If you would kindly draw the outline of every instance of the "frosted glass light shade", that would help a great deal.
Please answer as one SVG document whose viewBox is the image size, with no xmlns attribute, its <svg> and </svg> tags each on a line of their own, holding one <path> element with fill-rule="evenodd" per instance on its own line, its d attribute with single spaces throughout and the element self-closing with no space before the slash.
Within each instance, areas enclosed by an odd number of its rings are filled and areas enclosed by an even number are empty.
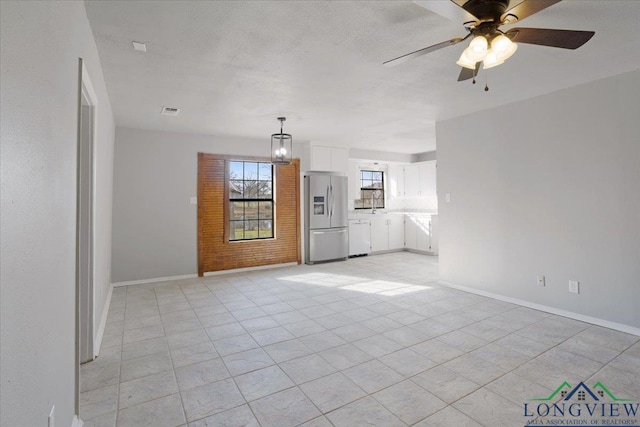
<svg viewBox="0 0 640 427">
<path fill-rule="evenodd" d="M 489 49 L 485 58 L 483 62 L 483 69 L 488 69 L 500 65 L 504 63 L 504 60 L 500 59 L 497 54 L 493 49 Z"/>
<path fill-rule="evenodd" d="M 475 69 L 475 65 L 477 61 L 474 61 L 469 58 L 467 54 L 468 48 L 462 52 L 462 53 L 460 57 L 456 63 L 460 66 L 466 68 L 471 69 Z"/>
<path fill-rule="evenodd" d="M 488 44 L 487 39 L 483 36 L 476 36 L 471 42 L 467 50 L 467 56 L 473 61 L 482 61 L 486 55 L 488 48 Z"/>
<path fill-rule="evenodd" d="M 496 54 L 498 58 L 502 60 L 506 60 L 514 54 L 517 49 L 517 44 L 512 42 L 509 38 L 503 35 L 499 35 L 491 41 L 491 48 Z"/>
</svg>

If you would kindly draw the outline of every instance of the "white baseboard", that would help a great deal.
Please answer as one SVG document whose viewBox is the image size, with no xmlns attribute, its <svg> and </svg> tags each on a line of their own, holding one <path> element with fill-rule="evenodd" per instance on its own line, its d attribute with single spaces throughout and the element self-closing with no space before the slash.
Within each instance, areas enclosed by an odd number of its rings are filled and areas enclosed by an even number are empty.
<svg viewBox="0 0 640 427">
<path fill-rule="evenodd" d="M 229 274 L 245 272 L 262 270 L 278 268 L 296 266 L 299 264 L 296 262 L 291 262 L 289 263 L 273 264 L 253 267 L 241 268 L 229 270 L 225 270 L 210 272 L 205 272 L 203 277 L 221 275 L 225 274 Z"/>
<path fill-rule="evenodd" d="M 450 282 L 439 280 L 437 283 L 444 286 L 460 290 L 474 294 L 491 298 L 510 303 L 545 312 L 604 327 L 633 335 L 640 336 L 640 328 L 638 328 L 623 324 L 568 311 L 515 298 L 505 296 L 469 287 L 458 285 Z"/>
<path fill-rule="evenodd" d="M 108 293 L 104 304 L 100 322 L 96 335 L 94 338 L 94 357 L 98 356 L 100 351 L 101 345 L 103 338 L 107 320 L 108 313 L 113 292 L 113 285 L 110 285 Z"/>
<path fill-rule="evenodd" d="M 112 283 L 113 288 L 114 287 L 127 286 L 141 284 L 154 283 L 158 282 L 179 280 L 198 277 L 198 274 L 189 274 L 185 275 L 173 276 L 165 277 L 161 277 L 145 279 L 129 281 L 118 282 Z"/>
<path fill-rule="evenodd" d="M 76 415 L 74 415 L 74 418 L 73 418 L 71 427 L 83 427 L 84 424 L 82 420 Z"/>
<path fill-rule="evenodd" d="M 163 277 L 119 282 L 112 283 L 112 287 L 117 287 L 161 282 L 180 280 L 184 279 L 197 278 L 198 274 L 189 274 L 185 275 Z M 253 271 L 277 268 L 295 266 L 299 264 L 296 262 L 292 262 L 288 263 L 274 264 L 268 265 L 235 269 L 210 272 L 204 272 L 204 277 L 211 276 L 236 273 Z"/>
</svg>

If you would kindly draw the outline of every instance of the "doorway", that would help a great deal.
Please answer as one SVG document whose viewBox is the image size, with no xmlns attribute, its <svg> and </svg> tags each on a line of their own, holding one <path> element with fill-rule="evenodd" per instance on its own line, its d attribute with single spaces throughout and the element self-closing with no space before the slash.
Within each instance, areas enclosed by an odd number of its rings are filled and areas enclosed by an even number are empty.
<svg viewBox="0 0 640 427">
<path fill-rule="evenodd" d="M 94 186 L 96 118 L 97 98 L 82 58 L 79 62 L 78 142 L 77 155 L 77 220 L 76 265 L 76 373 L 76 414 L 79 408 L 80 364 L 91 361 L 95 358 L 94 345 L 94 215 Z"/>
</svg>

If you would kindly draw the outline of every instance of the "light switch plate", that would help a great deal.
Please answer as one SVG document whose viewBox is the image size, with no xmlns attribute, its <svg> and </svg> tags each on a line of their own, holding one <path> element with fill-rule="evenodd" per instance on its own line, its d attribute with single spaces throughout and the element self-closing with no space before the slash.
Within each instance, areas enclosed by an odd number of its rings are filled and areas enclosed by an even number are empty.
<svg viewBox="0 0 640 427">
<path fill-rule="evenodd" d="M 569 292 L 572 293 L 579 294 L 579 282 L 577 281 L 570 280 L 569 283 Z"/>
<path fill-rule="evenodd" d="M 190 197 L 190 204 L 193 205 L 197 205 L 197 197 Z"/>
<path fill-rule="evenodd" d="M 445 199 L 446 203 L 450 203 L 451 201 L 451 195 L 450 193 L 446 193 L 445 195 Z"/>
<path fill-rule="evenodd" d="M 545 287 L 545 276 L 543 275 L 539 276 L 537 276 L 537 282 L 538 286 Z"/>
</svg>

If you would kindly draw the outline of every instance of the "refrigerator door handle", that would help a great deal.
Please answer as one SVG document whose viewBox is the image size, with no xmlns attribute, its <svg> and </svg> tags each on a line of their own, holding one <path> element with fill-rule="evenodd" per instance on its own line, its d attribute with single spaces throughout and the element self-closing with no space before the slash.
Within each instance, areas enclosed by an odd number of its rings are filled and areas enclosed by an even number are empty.
<svg viewBox="0 0 640 427">
<path fill-rule="evenodd" d="M 333 187 L 334 186 L 330 185 L 331 199 L 331 205 L 330 212 L 330 216 L 333 217 L 334 212 L 335 200 L 335 196 L 333 192 Z"/>
<path fill-rule="evenodd" d="M 348 231 L 345 229 L 340 229 L 342 230 L 334 231 L 312 231 L 312 234 L 316 235 L 321 234 L 335 234 L 344 233 Z"/>
<path fill-rule="evenodd" d="M 325 213 L 328 218 L 330 217 L 329 206 L 329 193 L 330 189 L 328 184 L 326 189 L 325 208 Z"/>
</svg>

